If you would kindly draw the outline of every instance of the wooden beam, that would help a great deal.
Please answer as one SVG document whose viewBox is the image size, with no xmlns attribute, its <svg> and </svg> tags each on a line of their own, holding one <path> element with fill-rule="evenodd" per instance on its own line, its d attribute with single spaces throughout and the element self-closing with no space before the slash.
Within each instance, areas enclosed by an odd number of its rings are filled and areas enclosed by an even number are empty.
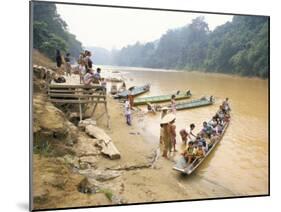
<svg viewBox="0 0 281 212">
<path fill-rule="evenodd" d="M 86 98 L 90 97 L 97 98 L 105 98 L 105 96 L 98 95 L 84 94 L 71 94 L 51 93 L 50 91 L 49 96 L 52 97 L 66 97 L 81 98 Z"/>
<path fill-rule="evenodd" d="M 49 87 L 52 88 L 82 88 L 86 89 L 93 88 L 102 88 L 102 86 L 98 84 L 96 85 L 74 85 L 58 84 L 50 84 Z"/>
<path fill-rule="evenodd" d="M 58 90 L 54 89 L 49 89 L 49 91 L 48 89 L 49 93 L 88 93 L 92 94 L 93 93 L 97 93 L 96 91 L 92 90 L 84 90 L 81 89 L 77 90 L 79 89 L 74 90 L 76 89 L 71 90 L 67 89 L 62 89 Z"/>
<path fill-rule="evenodd" d="M 55 99 L 49 98 L 49 101 L 56 103 L 71 103 L 69 104 L 73 103 L 71 104 L 87 103 L 103 103 L 106 101 L 98 100 L 100 101 L 90 100 L 81 100 L 65 99 Z"/>
</svg>

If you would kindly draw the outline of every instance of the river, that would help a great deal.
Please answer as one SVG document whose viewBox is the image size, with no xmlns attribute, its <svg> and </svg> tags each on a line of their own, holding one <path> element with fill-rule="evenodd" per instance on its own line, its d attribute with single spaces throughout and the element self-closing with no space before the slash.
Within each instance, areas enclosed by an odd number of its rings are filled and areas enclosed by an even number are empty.
<svg viewBox="0 0 281 212">
<path fill-rule="evenodd" d="M 179 178 L 179 182 L 183 187 L 192 185 L 202 190 L 206 190 L 205 186 L 207 181 L 211 185 L 220 187 L 225 190 L 227 195 L 256 195 L 268 193 L 268 148 L 269 144 L 268 131 L 268 80 L 235 76 L 197 72 L 186 72 L 171 70 L 164 70 L 141 68 L 115 67 L 103 67 L 103 74 L 111 73 L 113 71 L 120 71 L 118 75 L 126 78 L 127 87 L 135 85 L 151 84 L 151 91 L 141 96 L 159 95 L 173 93 L 179 90 L 191 90 L 192 96 L 191 100 L 206 96 L 213 95 L 216 100 L 215 105 L 188 110 L 177 111 L 176 115 L 177 137 L 177 141 L 178 149 L 181 150 L 181 140 L 178 131 L 194 122 L 195 124 L 197 133 L 201 128 L 203 121 L 208 121 L 215 113 L 225 97 L 229 98 L 232 110 L 231 115 L 231 122 L 222 140 L 216 148 L 196 171 L 195 176 L 191 176 L 186 178 Z M 149 135 L 148 142 L 159 142 L 159 126 L 160 114 L 155 115 L 146 115 L 143 120 L 139 123 L 141 129 Z"/>
</svg>

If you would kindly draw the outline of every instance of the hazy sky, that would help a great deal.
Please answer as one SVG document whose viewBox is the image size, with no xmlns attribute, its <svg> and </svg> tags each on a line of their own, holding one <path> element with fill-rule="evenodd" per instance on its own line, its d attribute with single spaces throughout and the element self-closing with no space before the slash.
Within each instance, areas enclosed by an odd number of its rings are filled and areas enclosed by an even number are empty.
<svg viewBox="0 0 281 212">
<path fill-rule="evenodd" d="M 142 43 L 156 40 L 169 29 L 181 27 L 192 22 L 190 21 L 198 16 L 204 16 L 207 23 L 211 31 L 217 26 L 231 20 L 233 16 L 225 15 L 202 14 L 196 13 L 171 12 L 167 11 L 143 10 L 116 8 L 111 8 L 88 6 L 67 5 L 57 4 L 57 8 L 58 12 L 68 25 L 69 31 L 77 36 L 77 39 L 81 41 L 85 47 L 94 46 L 103 47 L 109 50 L 113 48 L 121 48 L 129 44 L 133 44 L 139 41 Z"/>
</svg>

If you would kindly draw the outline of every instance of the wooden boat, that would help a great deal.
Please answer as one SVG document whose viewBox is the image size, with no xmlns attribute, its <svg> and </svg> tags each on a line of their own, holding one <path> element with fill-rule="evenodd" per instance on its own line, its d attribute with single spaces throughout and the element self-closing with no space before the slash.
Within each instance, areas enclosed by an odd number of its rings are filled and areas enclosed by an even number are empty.
<svg viewBox="0 0 281 212">
<path fill-rule="evenodd" d="M 151 85 L 147 84 L 143 86 L 134 86 L 129 88 L 129 89 L 122 92 L 118 93 L 113 97 L 116 98 L 126 98 L 129 94 L 130 92 L 132 96 L 136 96 L 144 93 L 149 91 L 150 90 L 150 86 Z"/>
<path fill-rule="evenodd" d="M 202 98 L 190 101 L 182 102 L 176 104 L 176 110 L 181 110 L 194 108 L 199 107 L 211 105 L 215 102 L 214 98 L 212 96 L 208 98 L 206 97 L 202 97 Z M 158 106 L 158 109 L 160 112 L 162 107 L 166 107 L 170 108 L 171 107 L 170 103 L 169 105 L 166 105 L 159 108 Z"/>
<path fill-rule="evenodd" d="M 139 105 L 143 105 L 149 103 L 157 103 L 169 101 L 171 100 L 171 97 L 173 94 L 169 94 L 169 95 L 151 96 L 149 97 L 137 98 L 134 100 L 134 104 L 135 106 Z M 177 94 L 174 94 L 176 96 L 175 99 L 178 100 L 190 98 L 192 94 L 191 93 L 189 89 L 188 91 L 184 92 L 182 92 L 178 91 Z"/>
<path fill-rule="evenodd" d="M 223 130 L 219 138 L 219 139 L 216 140 L 208 150 L 203 158 L 198 158 L 194 160 L 191 164 L 187 164 L 185 159 L 182 155 L 178 160 L 173 168 L 175 170 L 180 172 L 184 174 L 190 175 L 192 173 L 200 166 L 210 153 L 214 150 L 217 145 L 221 140 L 222 139 L 224 134 L 226 130 L 229 125 L 230 120 L 227 122 L 226 122 L 223 128 Z"/>
</svg>

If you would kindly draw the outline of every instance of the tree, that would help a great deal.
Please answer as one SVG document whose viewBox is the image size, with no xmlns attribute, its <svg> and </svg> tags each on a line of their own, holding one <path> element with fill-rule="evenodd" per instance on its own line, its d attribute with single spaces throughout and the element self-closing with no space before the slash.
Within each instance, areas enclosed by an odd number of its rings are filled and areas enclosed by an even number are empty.
<svg viewBox="0 0 281 212">
<path fill-rule="evenodd" d="M 44 53 L 54 60 L 55 56 L 56 49 L 59 49 L 64 52 L 70 52 L 74 56 L 78 57 L 78 56 L 82 49 L 82 44 L 78 41 L 74 35 L 68 32 L 66 23 L 60 16 L 57 12 L 55 4 L 40 2 L 33 2 L 33 15 L 34 19 L 33 26 L 33 47 Z"/>
</svg>

